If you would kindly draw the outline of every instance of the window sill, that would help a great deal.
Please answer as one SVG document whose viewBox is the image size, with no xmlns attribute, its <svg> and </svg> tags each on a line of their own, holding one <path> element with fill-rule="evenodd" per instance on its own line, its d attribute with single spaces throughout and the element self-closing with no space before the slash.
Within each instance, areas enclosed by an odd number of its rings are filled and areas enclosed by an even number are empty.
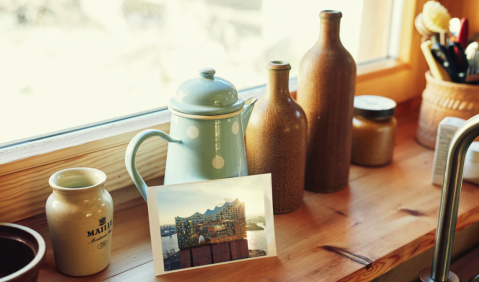
<svg viewBox="0 0 479 282">
<path fill-rule="evenodd" d="M 441 189 L 431 184 L 429 178 L 432 167 L 433 152 L 419 145 L 414 141 L 417 115 L 399 119 L 393 164 L 378 168 L 370 168 L 351 165 L 349 186 L 339 193 L 323 194 L 305 191 L 303 204 L 296 212 L 274 216 L 278 257 L 241 262 L 242 272 L 240 277 L 247 281 L 265 280 L 272 281 L 292 280 L 297 281 L 370 281 L 433 247 Z M 115 222 L 122 222 L 113 228 L 113 245 L 109 268 L 95 275 L 77 279 L 101 281 L 111 278 L 121 281 L 156 281 L 153 269 L 147 207 L 136 188 L 132 186 L 112 192 L 115 204 Z M 469 229 L 464 229 L 479 220 L 479 190 L 475 186 L 465 183 L 462 189 L 456 229 L 460 238 Z M 237 263 L 168 274 L 168 279 L 182 281 L 196 280 L 229 281 L 238 279 Z M 41 214 L 16 223 L 32 227 L 44 237 L 49 249 L 44 265 L 40 272 L 39 281 L 60 281 L 66 277 L 54 269 L 54 262 L 45 215 Z M 431 266 L 429 258 L 413 262 L 419 268 Z M 469 245 L 462 248 L 470 248 L 477 240 L 467 240 Z M 157 178 L 151 185 L 160 185 L 162 180 Z M 455 244 L 455 254 L 462 252 L 457 247 L 462 244 Z"/>
<path fill-rule="evenodd" d="M 133 184 L 127 173 L 124 164 L 124 155 L 129 141 L 140 131 L 147 128 L 153 128 L 168 132 L 171 115 L 168 110 L 162 110 L 152 113 L 47 138 L 0 149 L 0 198 L 22 201 L 21 208 L 9 213 L 1 213 L 0 221 L 13 221 L 28 217 L 43 212 L 44 203 L 51 190 L 47 183 L 50 175 L 59 170 L 72 167 L 94 167 L 104 171 L 109 177 L 107 188 L 110 192 Z M 383 87 L 392 87 L 388 84 L 390 79 L 400 77 L 411 68 L 397 60 L 386 60 L 376 63 L 358 67 L 357 95 L 369 94 L 385 96 L 396 93 L 402 89 L 394 91 L 385 91 Z M 141 174 L 146 180 L 163 176 L 166 160 L 167 143 L 158 138 L 152 138 L 144 142 L 138 153 L 137 165 Z M 255 97 L 259 98 L 264 94 L 265 85 L 240 92 L 244 98 Z M 290 91 L 295 92 L 297 88 L 297 79 L 290 79 Z"/>
<path fill-rule="evenodd" d="M 387 59 L 376 62 L 358 66 L 357 73 L 357 78 L 356 82 L 359 83 L 369 80 L 384 76 L 396 74 L 396 73 L 407 70 L 410 70 L 411 68 L 409 64 L 405 63 L 398 59 Z"/>
<path fill-rule="evenodd" d="M 43 157 L 36 160 L 29 159 L 36 156 L 43 155 L 68 148 L 73 147 L 135 131 L 170 122 L 171 116 L 168 110 L 164 109 L 151 113 L 143 115 L 75 131 L 66 133 L 29 142 L 25 142 L 0 149 L 0 176 L 47 163 L 60 160 L 60 156 Z M 410 69 L 409 65 L 402 62 L 396 59 L 389 59 L 358 66 L 357 84 L 360 84 L 369 80 L 384 76 L 393 75 L 401 71 Z M 90 146 L 83 148 L 77 148 L 75 154 L 61 154 L 69 157 L 78 156 L 83 154 L 117 145 L 124 142 L 124 137 L 111 142 L 106 141 L 94 146 Z M 239 93 L 246 99 L 252 97 L 261 98 L 264 93 L 266 86 L 264 85 L 242 91 Z M 297 78 L 291 78 L 289 84 L 291 93 L 297 92 Z M 15 162 L 28 159 L 29 164 Z M 365 95 L 362 93 L 356 93 L 356 95 Z"/>
</svg>

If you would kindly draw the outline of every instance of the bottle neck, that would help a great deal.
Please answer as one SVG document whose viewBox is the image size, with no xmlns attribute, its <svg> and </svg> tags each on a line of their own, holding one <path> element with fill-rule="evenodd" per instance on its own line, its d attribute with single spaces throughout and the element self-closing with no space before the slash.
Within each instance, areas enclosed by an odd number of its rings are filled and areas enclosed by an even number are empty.
<svg viewBox="0 0 479 282">
<path fill-rule="evenodd" d="M 268 76 L 266 95 L 268 99 L 279 100 L 284 100 L 291 97 L 289 90 L 289 70 L 269 70 L 269 78 Z"/>
<path fill-rule="evenodd" d="M 339 33 L 340 35 L 340 18 L 320 18 L 320 32 L 317 44 L 322 45 L 342 45 L 341 43 Z"/>
</svg>

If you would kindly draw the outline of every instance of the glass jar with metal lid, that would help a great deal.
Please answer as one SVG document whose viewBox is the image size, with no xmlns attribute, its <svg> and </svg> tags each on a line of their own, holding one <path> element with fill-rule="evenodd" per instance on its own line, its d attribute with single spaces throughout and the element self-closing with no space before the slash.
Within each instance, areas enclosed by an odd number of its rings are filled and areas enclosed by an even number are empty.
<svg viewBox="0 0 479 282">
<path fill-rule="evenodd" d="M 394 116 L 396 104 L 393 100 L 380 96 L 364 95 L 355 97 L 354 104 L 354 112 L 352 136 L 352 151 L 351 162 L 355 164 L 369 166 L 381 166 L 390 163 L 392 159 L 395 139 L 397 122 Z"/>
</svg>

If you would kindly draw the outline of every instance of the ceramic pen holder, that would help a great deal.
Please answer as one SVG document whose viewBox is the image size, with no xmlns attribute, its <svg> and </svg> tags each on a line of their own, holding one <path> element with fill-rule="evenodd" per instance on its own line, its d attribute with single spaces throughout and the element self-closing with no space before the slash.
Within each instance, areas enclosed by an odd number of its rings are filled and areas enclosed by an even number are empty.
<svg viewBox="0 0 479 282">
<path fill-rule="evenodd" d="M 445 117 L 456 117 L 467 120 L 475 115 L 479 114 L 479 85 L 473 85 L 449 82 L 436 79 L 427 71 L 426 78 L 427 83 L 422 95 L 422 102 L 420 111 L 419 124 L 417 134 L 417 138 L 418 142 L 427 147 L 434 149 L 436 145 L 436 140 L 438 125 Z"/>
<path fill-rule="evenodd" d="M 102 171 L 91 168 L 72 168 L 57 172 L 50 177 L 49 184 L 53 188 L 53 192 L 48 199 L 46 205 L 46 212 L 56 266 L 59 271 L 70 276 L 87 276 L 101 271 L 109 266 L 112 240 L 113 210 L 113 202 L 111 196 L 103 187 L 107 177 Z"/>
</svg>

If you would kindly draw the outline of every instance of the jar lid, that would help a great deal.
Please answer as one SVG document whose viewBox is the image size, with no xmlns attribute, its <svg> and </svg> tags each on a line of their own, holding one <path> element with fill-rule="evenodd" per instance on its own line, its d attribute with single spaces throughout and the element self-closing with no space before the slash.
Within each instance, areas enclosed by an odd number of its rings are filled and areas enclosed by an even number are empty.
<svg viewBox="0 0 479 282">
<path fill-rule="evenodd" d="M 363 95 L 361 96 L 356 96 L 354 100 L 354 115 L 362 116 L 368 118 L 389 117 L 394 115 L 396 106 L 396 102 L 391 99 L 385 97 L 370 95 Z"/>
<path fill-rule="evenodd" d="M 178 88 L 175 96 L 170 99 L 169 106 L 176 111 L 183 113 L 197 115 L 218 115 L 230 113 L 240 110 L 244 106 L 244 102 L 243 98 L 239 96 L 235 87 L 232 83 L 215 75 L 215 70 L 211 68 L 203 68 L 198 71 L 199 77 L 188 80 L 182 83 Z"/>
<path fill-rule="evenodd" d="M 471 161 L 479 162 L 479 142 L 475 141 L 474 143 L 473 141 L 467 151 L 466 155 L 466 159 L 473 160 Z"/>
</svg>

